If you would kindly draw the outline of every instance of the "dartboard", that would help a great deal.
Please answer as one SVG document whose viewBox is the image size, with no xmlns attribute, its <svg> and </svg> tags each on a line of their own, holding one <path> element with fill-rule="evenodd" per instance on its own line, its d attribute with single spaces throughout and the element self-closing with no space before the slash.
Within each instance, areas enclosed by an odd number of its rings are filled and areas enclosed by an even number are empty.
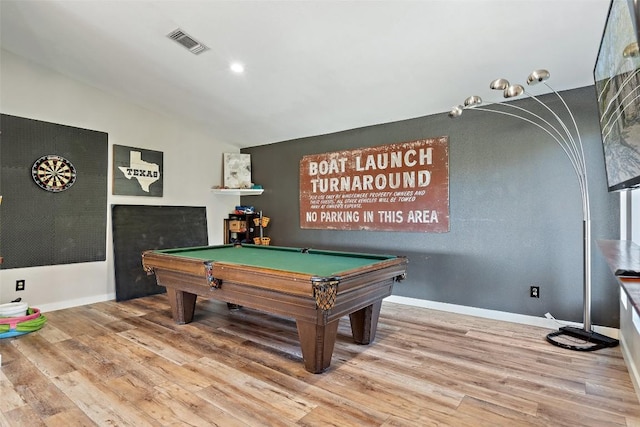
<svg viewBox="0 0 640 427">
<path fill-rule="evenodd" d="M 72 186 L 76 179 L 76 170 L 72 163 L 63 157 L 56 155 L 47 155 L 36 160 L 32 167 L 32 177 L 36 184 L 43 189 L 52 192 L 60 192 L 65 190 Z"/>
</svg>

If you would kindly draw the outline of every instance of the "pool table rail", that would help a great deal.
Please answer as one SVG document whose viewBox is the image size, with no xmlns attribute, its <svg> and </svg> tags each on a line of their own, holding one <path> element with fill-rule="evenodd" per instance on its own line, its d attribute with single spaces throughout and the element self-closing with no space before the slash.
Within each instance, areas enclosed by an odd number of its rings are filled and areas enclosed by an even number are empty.
<svg viewBox="0 0 640 427">
<path fill-rule="evenodd" d="M 380 261 L 372 265 L 355 268 L 330 277 L 318 276 L 295 272 L 286 272 L 263 267 L 250 266 L 221 261 L 204 261 L 194 258 L 183 257 L 177 258 L 170 255 L 153 251 L 145 251 L 142 255 L 142 262 L 144 270 L 150 275 L 155 273 L 159 269 L 171 271 L 181 274 L 184 281 L 187 277 L 195 284 L 209 286 L 210 290 L 221 289 L 226 281 L 260 288 L 264 288 L 289 294 L 313 297 L 316 301 L 318 308 L 325 310 L 331 309 L 337 292 L 344 292 L 370 284 L 373 279 L 380 281 L 390 278 L 399 281 L 404 279 L 407 261 L 406 257 L 399 257 Z M 164 286 L 159 280 L 158 285 Z M 206 284 L 202 281 L 206 277 Z"/>
</svg>

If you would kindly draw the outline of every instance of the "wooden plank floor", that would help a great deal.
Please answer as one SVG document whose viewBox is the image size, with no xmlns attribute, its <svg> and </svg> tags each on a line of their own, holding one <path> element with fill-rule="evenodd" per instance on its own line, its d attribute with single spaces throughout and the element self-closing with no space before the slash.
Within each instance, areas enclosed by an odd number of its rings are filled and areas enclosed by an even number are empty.
<svg viewBox="0 0 640 427">
<path fill-rule="evenodd" d="M 342 319 L 330 371 L 314 376 L 303 369 L 294 321 L 246 309 L 230 312 L 222 302 L 199 300 L 193 324 L 174 325 L 165 294 L 123 302 L 105 302 L 47 313 L 48 323 L 42 330 L 19 337 L 0 340 L 0 426 L 415 426 L 640 426 L 640 406 L 619 348 L 583 353 L 560 349 L 545 342 L 545 329 L 383 302 L 376 341 L 367 347 L 352 343 L 348 318 Z"/>
</svg>

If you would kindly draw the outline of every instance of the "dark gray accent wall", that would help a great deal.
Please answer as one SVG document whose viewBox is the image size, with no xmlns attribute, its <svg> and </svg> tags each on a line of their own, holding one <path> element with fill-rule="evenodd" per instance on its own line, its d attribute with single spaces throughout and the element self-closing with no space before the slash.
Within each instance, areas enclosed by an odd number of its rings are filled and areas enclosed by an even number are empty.
<svg viewBox="0 0 640 427">
<path fill-rule="evenodd" d="M 242 197 L 242 204 L 253 205 L 271 218 L 268 233 L 275 245 L 320 248 L 403 255 L 409 258 L 408 278 L 393 289 L 395 295 L 542 317 L 547 311 L 559 319 L 581 322 L 583 317 L 582 252 L 582 216 L 580 192 L 574 171 L 562 150 L 546 133 L 521 120 L 477 111 L 466 111 L 461 118 L 452 119 L 445 113 L 241 150 L 252 155 L 252 179 L 266 188 L 262 196 Z M 428 233 L 316 230 L 301 229 L 299 222 L 299 160 L 305 155 L 443 136 L 449 136 L 450 198 L 450 233 Z M 619 195 L 607 191 L 594 88 L 590 86 L 562 93 L 577 119 L 585 147 L 589 174 L 593 238 L 592 261 L 592 320 L 594 324 L 615 327 L 619 326 L 618 287 L 595 243 L 599 239 L 619 239 Z M 556 109 L 564 108 L 554 95 L 541 97 Z M 530 285 L 540 286 L 540 299 L 529 298 Z M 533 99 L 516 101 L 520 105 L 537 109 Z"/>
</svg>

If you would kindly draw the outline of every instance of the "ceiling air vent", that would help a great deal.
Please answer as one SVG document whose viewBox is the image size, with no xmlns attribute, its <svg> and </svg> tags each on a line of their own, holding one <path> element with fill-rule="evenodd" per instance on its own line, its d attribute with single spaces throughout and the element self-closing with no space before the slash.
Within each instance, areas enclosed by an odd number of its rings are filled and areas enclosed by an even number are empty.
<svg viewBox="0 0 640 427">
<path fill-rule="evenodd" d="M 172 39 L 177 42 L 194 54 L 199 54 L 208 49 L 205 45 L 197 41 L 180 29 L 176 29 L 166 36 Z"/>
</svg>

